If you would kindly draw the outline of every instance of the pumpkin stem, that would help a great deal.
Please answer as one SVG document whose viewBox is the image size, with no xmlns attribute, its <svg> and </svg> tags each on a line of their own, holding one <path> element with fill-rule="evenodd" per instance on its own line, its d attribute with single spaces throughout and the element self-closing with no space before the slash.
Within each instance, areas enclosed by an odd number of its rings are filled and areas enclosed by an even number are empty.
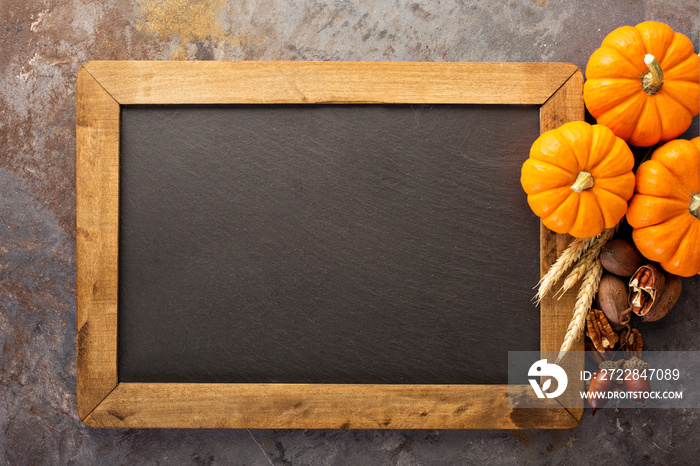
<svg viewBox="0 0 700 466">
<path fill-rule="evenodd" d="M 689 208 L 690 213 L 697 217 L 698 218 L 700 218 L 700 193 L 697 193 L 692 196 L 691 201 Z"/>
<path fill-rule="evenodd" d="M 657 59 L 652 54 L 647 54 L 644 59 L 645 63 L 649 69 L 649 73 L 646 73 L 642 78 L 642 86 L 645 92 L 652 95 L 658 91 L 662 87 L 663 81 L 663 71 Z"/>
<path fill-rule="evenodd" d="M 578 193 L 579 193 L 594 186 L 594 179 L 592 175 L 588 172 L 584 171 L 579 171 L 579 172 L 575 181 L 571 186 L 571 189 Z"/>
</svg>

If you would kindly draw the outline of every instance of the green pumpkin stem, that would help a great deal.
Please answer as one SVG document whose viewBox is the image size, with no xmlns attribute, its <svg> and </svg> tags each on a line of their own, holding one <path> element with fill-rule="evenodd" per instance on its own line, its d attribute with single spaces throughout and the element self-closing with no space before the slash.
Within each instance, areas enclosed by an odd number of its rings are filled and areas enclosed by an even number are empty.
<svg viewBox="0 0 700 466">
<path fill-rule="evenodd" d="M 689 208 L 690 213 L 695 216 L 695 217 L 700 218 L 700 193 L 697 193 L 692 196 L 691 201 Z"/>
<path fill-rule="evenodd" d="M 584 171 L 580 171 L 577 176 L 575 182 L 571 185 L 571 189 L 578 193 L 579 193 L 594 186 L 594 179 L 591 173 Z"/>
<path fill-rule="evenodd" d="M 647 54 L 644 59 L 645 63 L 649 69 L 649 72 L 642 77 L 642 86 L 645 92 L 651 95 L 655 94 L 662 86 L 664 77 L 662 68 L 656 58 L 652 54 Z"/>
</svg>

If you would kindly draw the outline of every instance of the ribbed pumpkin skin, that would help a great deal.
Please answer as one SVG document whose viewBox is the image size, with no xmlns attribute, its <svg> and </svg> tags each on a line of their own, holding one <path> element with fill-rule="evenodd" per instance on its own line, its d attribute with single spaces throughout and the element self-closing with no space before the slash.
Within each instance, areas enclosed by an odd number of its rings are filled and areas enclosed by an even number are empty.
<svg viewBox="0 0 700 466">
<path fill-rule="evenodd" d="M 633 171 L 634 157 L 627 144 L 606 127 L 578 121 L 567 123 L 556 129 L 543 133 L 532 145 L 529 158 L 523 165 L 521 173 L 521 184 L 528 195 L 528 203 L 535 214 L 540 217 L 546 227 L 558 233 L 566 233 L 579 238 L 592 237 L 602 232 L 604 228 L 613 228 L 627 212 L 627 202 L 634 192 L 635 178 Z M 581 170 L 593 175 L 594 186 L 579 193 L 571 188 Z"/>
<path fill-rule="evenodd" d="M 698 55 L 694 53 L 692 42 L 683 34 L 674 32 L 668 25 L 648 20 L 634 27 L 624 26 L 612 31 L 603 41 L 601 47 L 592 54 L 586 68 L 586 81 L 584 85 L 584 101 L 589 111 L 599 124 L 607 126 L 617 135 L 633 145 L 645 147 L 676 138 L 690 126 L 693 116 L 698 114 L 700 103 L 700 64 Z M 645 54 L 652 54 L 658 61 L 664 73 L 663 86 L 651 96 L 642 88 L 642 77 L 650 71 L 644 61 Z"/>
<path fill-rule="evenodd" d="M 637 248 L 647 259 L 658 262 L 667 272 L 686 277 L 700 273 L 700 219 L 691 214 L 689 210 L 692 196 L 700 192 L 700 138 L 696 138 L 691 141 L 677 140 L 666 143 L 655 151 L 650 159 L 638 167 L 636 192 L 629 205 L 627 220 L 633 228 L 633 239 Z"/>
</svg>

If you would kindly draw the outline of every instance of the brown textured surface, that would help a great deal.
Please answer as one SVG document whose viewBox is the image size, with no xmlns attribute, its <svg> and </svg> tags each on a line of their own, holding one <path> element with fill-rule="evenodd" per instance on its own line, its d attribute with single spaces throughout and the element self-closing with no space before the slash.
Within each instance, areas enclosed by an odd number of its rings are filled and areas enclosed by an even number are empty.
<svg viewBox="0 0 700 466">
<path fill-rule="evenodd" d="M 698 3 L 693 0 L 620 2 L 578 1 L 415 2 L 247 1 L 207 4 L 222 9 L 209 16 L 213 32 L 191 29 L 146 15 L 145 1 L 33 0 L 23 2 L 7 0 L 0 4 L 0 290 L 0 462 L 12 464 L 152 464 L 167 462 L 185 464 L 378 464 L 454 464 L 479 461 L 492 463 L 535 462 L 569 463 L 613 461 L 623 463 L 693 463 L 700 449 L 700 418 L 695 411 L 602 410 L 593 419 L 587 414 L 576 430 L 560 432 L 352 431 L 254 431 L 92 430 L 81 425 L 75 411 L 75 76 L 80 64 L 93 59 L 167 59 L 175 57 L 182 46 L 188 59 L 377 60 L 436 61 L 570 61 L 582 68 L 605 34 L 617 26 L 652 19 L 666 22 L 690 37 L 698 50 Z M 684 280 L 684 291 L 677 308 L 660 322 L 644 325 L 644 340 L 655 350 L 700 349 L 700 323 L 694 310 L 700 300 L 698 278 Z M 697 117 L 686 137 L 698 136 Z M 160 21 L 161 26 L 148 27 L 147 23 Z"/>
</svg>

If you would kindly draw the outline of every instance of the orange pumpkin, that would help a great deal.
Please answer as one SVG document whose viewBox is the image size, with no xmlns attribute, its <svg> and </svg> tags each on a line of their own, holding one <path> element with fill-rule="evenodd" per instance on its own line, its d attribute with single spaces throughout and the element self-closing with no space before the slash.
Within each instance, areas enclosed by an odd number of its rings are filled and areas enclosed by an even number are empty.
<svg viewBox="0 0 700 466">
<path fill-rule="evenodd" d="M 626 143 L 605 126 L 576 121 L 565 124 L 556 129 L 543 133 L 532 145 L 529 158 L 523 165 L 521 173 L 521 184 L 528 196 L 527 200 L 534 213 L 541 218 L 546 227 L 558 233 L 568 233 L 574 237 L 583 238 L 595 236 L 605 229 L 614 227 L 626 213 L 627 203 L 634 191 L 635 177 L 633 171 L 634 157 Z"/>
<path fill-rule="evenodd" d="M 648 20 L 634 27 L 624 26 L 614 30 L 603 41 L 601 47 L 592 54 L 586 68 L 586 82 L 584 86 L 584 101 L 589 111 L 598 123 L 610 127 L 617 136 L 636 146 L 649 146 L 678 137 L 690 126 L 693 116 L 698 115 L 700 95 L 699 86 L 700 67 L 698 55 L 694 53 L 692 42 L 683 34 L 674 32 L 668 25 Z"/>
<path fill-rule="evenodd" d="M 633 228 L 633 239 L 639 251 L 650 260 L 658 262 L 664 269 L 673 274 L 683 276 L 690 276 L 700 273 L 700 138 L 696 138 L 691 141 L 675 140 L 667 143 L 657 149 L 649 160 L 643 163 L 637 170 L 637 179 L 636 192 L 630 203 L 627 215 L 628 222 Z"/>
</svg>

